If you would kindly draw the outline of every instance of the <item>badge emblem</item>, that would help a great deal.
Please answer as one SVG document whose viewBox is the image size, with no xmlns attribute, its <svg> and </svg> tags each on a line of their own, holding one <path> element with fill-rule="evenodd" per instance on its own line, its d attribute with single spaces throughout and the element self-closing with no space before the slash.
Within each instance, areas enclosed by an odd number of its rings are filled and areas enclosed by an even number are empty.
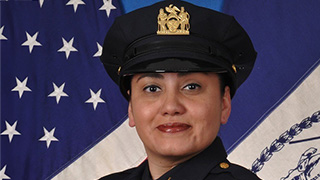
<svg viewBox="0 0 320 180">
<path fill-rule="evenodd" d="M 172 4 L 170 4 L 169 7 L 165 7 L 165 12 L 163 8 L 162 7 L 159 11 L 158 20 L 158 29 L 157 34 L 160 35 L 189 35 L 189 31 L 190 27 L 189 20 L 190 16 L 189 16 L 188 12 L 185 11 L 184 7 L 180 7 L 182 8 L 180 9 Z"/>
</svg>

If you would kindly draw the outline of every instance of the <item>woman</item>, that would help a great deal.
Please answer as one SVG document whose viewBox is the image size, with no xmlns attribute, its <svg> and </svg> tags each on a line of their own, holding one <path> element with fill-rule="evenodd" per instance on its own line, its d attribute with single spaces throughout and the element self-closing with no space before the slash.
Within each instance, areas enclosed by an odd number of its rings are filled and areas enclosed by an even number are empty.
<svg viewBox="0 0 320 180">
<path fill-rule="evenodd" d="M 254 174 L 240 166 L 230 163 L 227 159 L 227 155 L 220 139 L 217 135 L 221 124 L 227 123 L 231 110 L 231 100 L 237 89 L 245 80 L 251 72 L 256 57 L 256 53 L 250 39 L 246 33 L 233 17 L 218 12 L 181 1 L 163 1 L 117 18 L 107 35 L 104 44 L 101 59 L 109 75 L 119 86 L 122 93 L 129 102 L 128 111 L 129 125 L 136 128 L 138 134 L 144 145 L 148 159 L 138 167 L 100 178 L 106 180 L 137 179 L 141 180 L 157 179 L 161 180 L 190 179 L 260 179 Z M 166 33 L 157 33 L 158 27 L 157 17 L 160 9 L 168 9 L 169 6 L 171 10 L 165 12 L 169 18 L 171 13 L 178 15 L 182 11 L 188 14 L 189 31 L 181 34 L 181 25 L 174 20 L 167 19 Z"/>
</svg>

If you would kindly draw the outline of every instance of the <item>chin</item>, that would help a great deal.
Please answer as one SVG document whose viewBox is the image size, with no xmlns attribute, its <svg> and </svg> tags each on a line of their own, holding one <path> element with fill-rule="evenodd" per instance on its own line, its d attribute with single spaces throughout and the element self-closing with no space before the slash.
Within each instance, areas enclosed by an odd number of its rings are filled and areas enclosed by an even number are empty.
<svg viewBox="0 0 320 180">
<path fill-rule="evenodd" d="M 172 157 L 170 156 L 178 157 L 182 157 L 189 156 L 195 154 L 197 154 L 206 148 L 206 146 L 201 146 L 197 145 L 178 142 L 174 142 L 172 143 L 167 143 L 163 145 L 159 148 L 159 146 L 156 150 L 157 152 L 163 156 L 165 156 Z"/>
<path fill-rule="evenodd" d="M 180 135 L 177 134 L 177 135 L 173 137 L 172 135 L 163 137 L 159 137 L 152 139 L 148 139 L 149 141 L 144 142 L 145 147 L 147 152 L 149 151 L 153 154 L 156 154 L 165 157 L 184 157 L 196 155 L 205 149 L 211 144 L 214 139 L 212 138 L 197 138 L 188 136 L 184 136 Z M 210 137 L 215 137 L 213 136 L 209 136 Z M 208 136 L 204 136 L 204 137 L 208 137 Z"/>
</svg>

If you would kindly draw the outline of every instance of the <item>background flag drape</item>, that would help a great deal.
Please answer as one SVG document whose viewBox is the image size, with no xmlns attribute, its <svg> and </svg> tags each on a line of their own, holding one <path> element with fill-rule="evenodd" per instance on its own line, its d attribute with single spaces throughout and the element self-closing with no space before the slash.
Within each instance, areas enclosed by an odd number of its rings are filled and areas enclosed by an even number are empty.
<svg viewBox="0 0 320 180">
<path fill-rule="evenodd" d="M 28 0 L 0 1 L 1 14 L 0 29 L 1 79 L 1 121 L 0 126 L 1 142 L 0 179 L 96 179 L 107 174 L 139 165 L 146 157 L 142 144 L 133 128 L 128 127 L 127 118 L 127 103 L 121 95 L 117 87 L 108 76 L 99 60 L 104 37 L 115 17 L 141 7 L 152 4 L 159 0 L 92 0 L 42 0 L 36 1 Z M 187 0 L 192 3 L 227 13 L 234 16 L 249 34 L 258 53 L 256 64 L 252 74 L 236 93 L 232 103 L 232 113 L 228 123 L 222 127 L 219 133 L 229 154 L 229 159 L 250 169 L 264 179 L 316 179 L 320 177 L 320 122 L 320 35 L 320 25 L 317 20 L 320 16 L 318 0 L 306 3 L 296 0 L 288 2 L 280 1 L 255 1 L 209 0 L 203 1 Z"/>
<path fill-rule="evenodd" d="M 224 0 L 224 12 L 235 16 L 239 22 L 248 32 L 258 53 L 258 57 L 253 71 L 247 82 L 239 90 L 233 102 L 233 111 L 228 125 L 222 129 L 221 134 L 230 154 L 229 159 L 245 166 L 255 172 L 263 179 L 309 179 L 319 179 L 320 175 L 320 77 L 320 25 L 318 21 L 320 14 L 319 9 L 320 1 L 310 1 L 306 3 L 297 0 L 287 1 L 240 1 Z"/>
</svg>

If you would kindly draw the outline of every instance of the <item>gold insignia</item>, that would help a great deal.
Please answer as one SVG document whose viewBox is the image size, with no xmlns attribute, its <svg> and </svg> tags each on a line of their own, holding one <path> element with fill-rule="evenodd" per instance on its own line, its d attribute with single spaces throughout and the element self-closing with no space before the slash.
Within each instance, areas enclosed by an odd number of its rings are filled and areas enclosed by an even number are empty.
<svg viewBox="0 0 320 180">
<path fill-rule="evenodd" d="M 159 11 L 158 20 L 158 29 L 157 34 L 160 35 L 189 35 L 189 31 L 190 27 L 189 20 L 190 16 L 189 16 L 188 12 L 185 11 L 184 7 L 181 7 L 181 9 L 178 8 L 172 4 L 170 4 L 169 7 L 165 7 L 166 13 L 162 7 Z"/>
<path fill-rule="evenodd" d="M 229 164 L 224 162 L 222 162 L 221 164 L 220 162 L 220 166 L 222 169 L 226 169 L 229 168 Z"/>
<path fill-rule="evenodd" d="M 120 75 L 121 67 L 122 66 L 119 66 L 118 71 L 118 75 Z"/>
<path fill-rule="evenodd" d="M 237 72 L 237 70 L 235 65 L 233 63 L 232 68 L 233 69 L 236 74 Z"/>
</svg>

